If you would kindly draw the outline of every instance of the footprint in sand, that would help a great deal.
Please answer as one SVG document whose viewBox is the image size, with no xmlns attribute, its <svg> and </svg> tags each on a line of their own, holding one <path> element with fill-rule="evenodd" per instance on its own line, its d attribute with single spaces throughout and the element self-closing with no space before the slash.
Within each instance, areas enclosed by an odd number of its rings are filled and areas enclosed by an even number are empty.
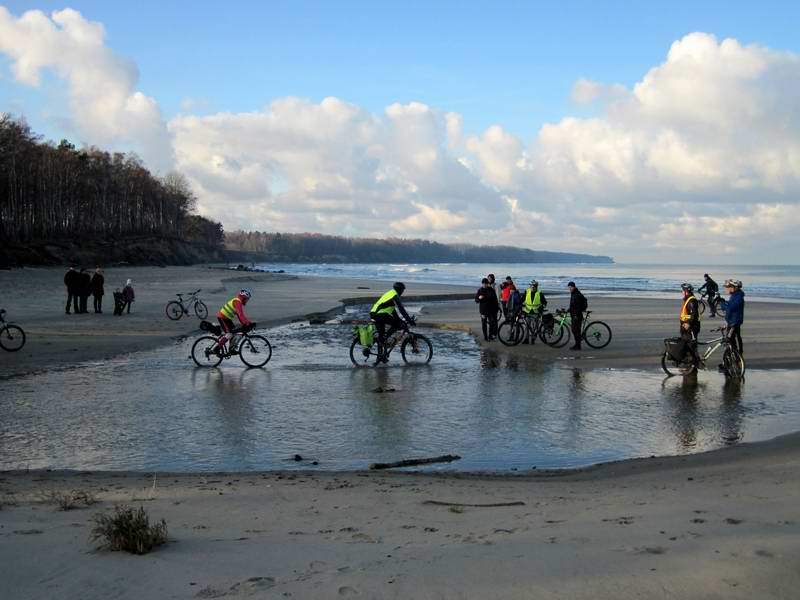
<svg viewBox="0 0 800 600">
<path fill-rule="evenodd" d="M 349 586 L 343 586 L 338 589 L 338 595 L 342 597 L 354 597 L 359 595 L 359 593 L 356 589 Z"/>
<path fill-rule="evenodd" d="M 744 521 L 743 520 L 729 517 L 725 519 L 725 523 L 732 525 L 736 525 L 740 524 Z"/>
<path fill-rule="evenodd" d="M 647 546 L 645 547 L 639 547 L 635 548 L 635 551 L 640 554 L 648 554 L 659 555 L 667 553 L 667 548 L 659 546 Z"/>
<path fill-rule="evenodd" d="M 43 534 L 44 532 L 43 530 L 35 529 L 27 529 L 25 530 L 15 530 L 14 529 L 13 534 L 22 535 L 28 535 Z"/>
<path fill-rule="evenodd" d="M 621 525 L 629 525 L 633 523 L 636 517 L 633 516 L 621 516 L 623 517 L 611 518 L 606 518 L 601 520 L 604 522 L 608 522 L 615 523 Z"/>
<path fill-rule="evenodd" d="M 755 551 L 755 555 L 760 557 L 767 558 L 774 558 L 774 554 L 766 550 L 760 549 L 759 549 Z"/>
</svg>

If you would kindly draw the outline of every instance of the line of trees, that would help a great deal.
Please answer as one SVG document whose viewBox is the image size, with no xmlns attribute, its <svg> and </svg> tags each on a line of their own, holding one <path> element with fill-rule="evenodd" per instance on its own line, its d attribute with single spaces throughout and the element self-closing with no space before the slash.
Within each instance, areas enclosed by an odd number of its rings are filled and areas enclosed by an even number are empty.
<svg viewBox="0 0 800 600">
<path fill-rule="evenodd" d="M 64 139 L 56 145 L 33 133 L 25 121 L 7 114 L 0 114 L 0 240 L 21 243 L 46 240 L 113 239 L 145 235 L 177 238 L 210 246 L 221 246 L 224 237 L 221 225 L 192 213 L 197 202 L 186 179 L 177 172 L 159 178 L 150 173 L 134 153 L 111 153 L 92 147 L 79 149 Z"/>
<path fill-rule="evenodd" d="M 541 251 L 509 246 L 476 246 L 464 244 L 443 244 L 426 240 L 393 238 L 385 239 L 353 238 L 307 233 L 295 234 L 235 231 L 225 234 L 225 248 L 230 251 L 251 253 L 254 259 L 269 262 L 337 262 L 374 263 L 391 262 L 424 263 L 437 262 L 470 263 L 496 262 L 523 263 L 569 262 L 574 263 L 614 263 L 610 257 L 582 254 Z"/>
</svg>

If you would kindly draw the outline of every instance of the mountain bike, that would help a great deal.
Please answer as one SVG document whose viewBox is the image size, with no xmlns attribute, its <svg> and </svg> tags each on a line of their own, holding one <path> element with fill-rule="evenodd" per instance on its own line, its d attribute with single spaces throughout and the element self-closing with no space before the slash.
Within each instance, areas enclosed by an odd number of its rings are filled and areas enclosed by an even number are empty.
<svg viewBox="0 0 800 600">
<path fill-rule="evenodd" d="M 220 327 L 204 321 L 201 328 L 212 334 L 198 338 L 192 346 L 191 357 L 198 366 L 211 368 L 218 366 L 223 359 L 229 359 L 237 355 L 246 366 L 254 368 L 260 368 L 267 364 L 271 358 L 272 352 L 271 344 L 265 336 L 250 334 L 257 324 L 237 327 L 233 331 L 234 337 L 221 347 L 217 342 L 223 333 Z"/>
<path fill-rule="evenodd" d="M 746 368 L 744 359 L 727 336 L 727 327 L 722 327 L 712 330 L 712 334 L 719 331 L 720 337 L 705 341 L 687 341 L 681 338 L 668 338 L 664 340 L 665 350 L 661 358 L 662 369 L 670 376 L 679 375 L 688 375 L 694 373 L 699 369 L 706 370 L 706 362 L 717 349 L 723 346 L 725 347 L 722 359 L 722 367 L 727 377 L 734 379 L 743 379 Z M 695 353 L 689 351 L 686 344 L 695 344 Z M 698 346 L 706 346 L 705 350 L 701 355 L 697 351 Z"/>
<path fill-rule="evenodd" d="M 6 309 L 0 309 L 0 346 L 4 350 L 10 352 L 15 352 L 20 350 L 25 344 L 26 340 L 26 336 L 22 328 L 17 325 L 6 321 L 4 317 L 6 313 Z"/>
<path fill-rule="evenodd" d="M 433 354 L 433 347 L 431 342 L 426 336 L 410 331 L 410 323 L 404 323 L 404 326 L 387 339 L 381 348 L 375 335 L 372 344 L 368 346 L 362 345 L 358 334 L 354 334 L 350 347 L 349 355 L 352 362 L 356 367 L 363 367 L 376 366 L 382 362 L 387 362 L 392 351 L 399 345 L 402 358 L 407 365 L 422 365 L 427 364 L 431 361 Z"/>
<path fill-rule="evenodd" d="M 704 292 L 698 300 L 698 309 L 701 316 L 705 312 L 707 308 L 709 303 L 706 299 L 708 297 L 708 293 Z M 721 309 L 722 299 L 719 294 L 716 294 L 713 301 L 714 311 L 717 315 L 721 313 L 724 315 L 724 310 Z"/>
<path fill-rule="evenodd" d="M 167 317 L 172 320 L 179 320 L 185 314 L 189 315 L 189 310 L 193 308 L 196 316 L 200 319 L 206 319 L 208 315 L 208 311 L 207 307 L 196 295 L 202 290 L 198 290 L 185 294 L 176 294 L 178 301 L 174 300 L 167 303 L 165 310 Z M 184 295 L 189 297 L 184 299 Z"/>
<path fill-rule="evenodd" d="M 533 340 L 538 336 L 542 341 L 546 343 L 543 333 L 546 328 L 542 326 L 543 321 L 552 316 L 545 312 L 541 314 L 527 314 L 521 309 L 516 315 L 502 323 L 499 328 L 497 336 L 501 343 L 507 346 L 516 346 L 526 339 Z"/>
<path fill-rule="evenodd" d="M 607 346 L 612 338 L 612 332 L 609 326 L 601 321 L 588 321 L 592 311 L 585 311 L 580 338 L 594 349 L 601 349 Z M 544 329 L 542 339 L 550 346 L 559 348 L 565 346 L 570 340 L 572 336 L 571 328 L 572 322 L 570 314 L 565 309 L 558 309 L 553 327 Z"/>
</svg>

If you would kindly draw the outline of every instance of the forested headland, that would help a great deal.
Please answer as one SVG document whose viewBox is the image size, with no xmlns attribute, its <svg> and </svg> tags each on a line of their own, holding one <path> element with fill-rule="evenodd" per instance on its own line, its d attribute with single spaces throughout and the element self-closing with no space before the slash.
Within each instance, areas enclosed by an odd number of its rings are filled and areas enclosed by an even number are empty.
<svg viewBox="0 0 800 600">
<path fill-rule="evenodd" d="M 64 139 L 58 145 L 45 141 L 31 130 L 24 120 L 0 113 L 0 265 L 55 264 L 76 260 L 83 263 L 179 264 L 222 259 L 223 225 L 193 213 L 196 200 L 185 178 L 176 172 L 160 178 L 151 173 L 134 154 L 110 153 L 94 147 L 79 149 Z"/>
<path fill-rule="evenodd" d="M 489 263 L 493 262 L 516 263 L 613 263 L 612 257 L 583 254 L 544 251 L 508 246 L 477 246 L 465 244 L 445 244 L 419 239 L 385 239 L 351 238 L 308 233 L 295 234 L 235 231 L 226 233 L 225 244 L 230 259 L 261 262 L 377 263 L 395 262 L 414 263 Z"/>
</svg>

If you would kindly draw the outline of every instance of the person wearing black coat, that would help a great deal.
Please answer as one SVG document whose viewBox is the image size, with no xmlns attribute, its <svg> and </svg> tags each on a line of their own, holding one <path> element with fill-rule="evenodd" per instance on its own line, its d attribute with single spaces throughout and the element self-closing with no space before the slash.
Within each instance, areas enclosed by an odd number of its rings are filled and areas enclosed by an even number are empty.
<svg viewBox="0 0 800 600">
<path fill-rule="evenodd" d="M 84 314 L 88 313 L 87 305 L 88 303 L 88 298 L 91 294 L 91 277 L 85 268 L 81 268 L 79 275 L 79 284 L 78 293 L 80 300 L 80 313 Z"/>
<path fill-rule="evenodd" d="M 479 304 L 479 310 L 481 317 L 482 330 L 485 341 L 490 341 L 495 339 L 497 334 L 497 328 L 499 304 L 495 291 L 491 285 L 488 278 L 482 278 L 482 287 L 477 290 L 475 298 L 475 302 Z"/>
<path fill-rule="evenodd" d="M 94 310 L 95 313 L 102 313 L 102 301 L 104 293 L 104 277 L 101 270 L 98 266 L 95 272 L 92 276 L 91 281 L 91 291 L 93 296 Z"/>
<path fill-rule="evenodd" d="M 574 344 L 569 348 L 572 350 L 581 350 L 583 318 L 583 313 L 588 309 L 588 303 L 585 297 L 574 282 L 569 282 L 567 286 L 570 292 L 570 297 L 569 312 L 571 320 L 571 328 L 574 339 Z"/>
<path fill-rule="evenodd" d="M 76 314 L 80 313 L 79 302 L 80 274 L 76 270 L 74 265 L 71 265 L 66 273 L 64 277 L 64 283 L 67 289 L 68 296 L 65 310 L 66 314 L 71 314 L 70 311 L 71 304 L 74 305 L 74 313 Z"/>
</svg>

